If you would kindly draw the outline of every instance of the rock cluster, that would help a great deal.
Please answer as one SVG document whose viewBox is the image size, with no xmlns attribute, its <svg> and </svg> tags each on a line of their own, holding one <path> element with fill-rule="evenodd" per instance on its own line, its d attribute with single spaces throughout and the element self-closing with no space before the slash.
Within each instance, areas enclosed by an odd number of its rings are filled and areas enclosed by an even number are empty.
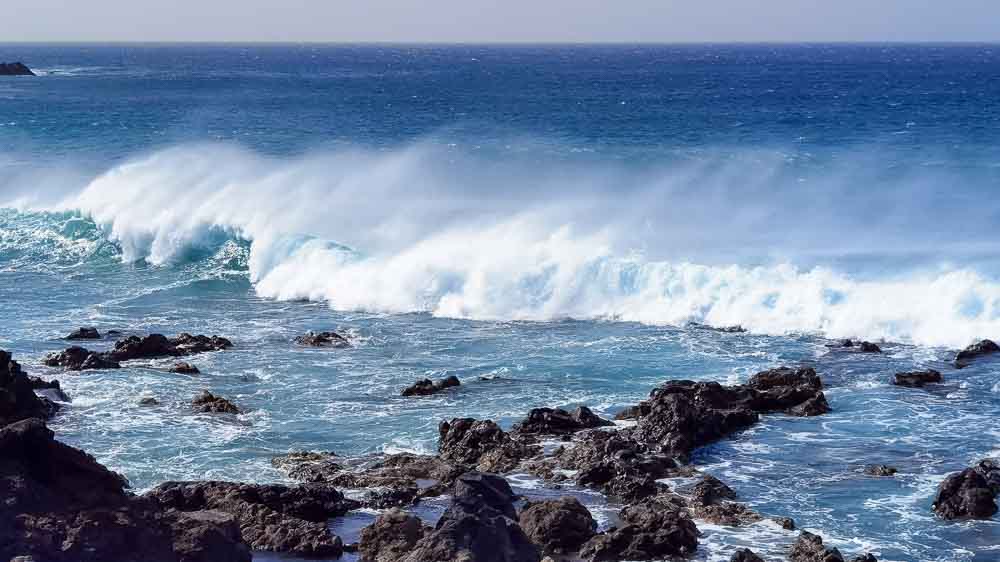
<svg viewBox="0 0 1000 562">
<path fill-rule="evenodd" d="M 560 408 L 536 408 L 531 410 L 526 418 L 514 427 L 514 431 L 523 434 L 556 435 L 565 435 L 575 433 L 582 430 L 615 425 L 611 421 L 601 418 L 585 406 L 580 406 L 571 413 Z"/>
<path fill-rule="evenodd" d="M 47 366 L 62 367 L 75 371 L 95 369 L 112 369 L 121 367 L 120 362 L 137 359 L 148 359 L 164 357 L 174 357 L 227 349 L 233 345 L 230 340 L 217 336 L 194 335 L 183 333 L 174 338 L 168 338 L 160 334 L 152 334 L 144 337 L 132 336 L 117 341 L 112 350 L 105 352 L 94 352 L 79 346 L 73 346 L 61 352 L 50 354 L 44 361 Z"/>
<path fill-rule="evenodd" d="M 238 414 L 242 412 L 235 404 L 224 398 L 215 395 L 208 391 L 204 391 L 193 400 L 192 405 L 196 411 L 206 413 L 217 413 Z"/>
<path fill-rule="evenodd" d="M 928 369 L 923 371 L 915 371 L 896 373 L 893 379 L 893 384 L 898 386 L 917 387 L 922 387 L 929 383 L 940 383 L 943 379 L 941 373 L 933 369 Z"/>
<path fill-rule="evenodd" d="M 19 363 L 13 360 L 10 353 L 0 349 L 0 427 L 11 423 L 30 418 L 48 419 L 54 415 L 59 408 L 58 404 L 47 398 L 38 396 L 34 390 L 38 388 L 53 388 L 62 394 L 57 381 L 50 383 L 28 376 L 22 369 Z"/>
</svg>

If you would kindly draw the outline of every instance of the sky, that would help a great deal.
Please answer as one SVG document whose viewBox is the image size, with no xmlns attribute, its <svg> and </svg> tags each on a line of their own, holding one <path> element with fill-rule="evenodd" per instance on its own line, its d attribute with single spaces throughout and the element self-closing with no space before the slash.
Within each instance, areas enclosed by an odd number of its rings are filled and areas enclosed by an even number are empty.
<svg viewBox="0 0 1000 562">
<path fill-rule="evenodd" d="M 381 42 L 659 42 L 1000 41 L 1000 0 L 0 0 L 6 18 L 0 42 L 44 41 L 200 41 Z"/>
</svg>

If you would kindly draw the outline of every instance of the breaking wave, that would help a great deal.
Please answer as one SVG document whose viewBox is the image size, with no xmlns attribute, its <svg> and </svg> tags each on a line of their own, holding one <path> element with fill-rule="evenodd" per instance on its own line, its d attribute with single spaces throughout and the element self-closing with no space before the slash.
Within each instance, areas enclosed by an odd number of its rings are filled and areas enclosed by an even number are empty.
<svg viewBox="0 0 1000 562">
<path fill-rule="evenodd" d="M 174 147 L 126 162 L 85 181 L 51 190 L 23 188 L 28 174 L 0 186 L 8 204 L 22 208 L 21 221 L 5 214 L 0 254 L 10 254 L 25 242 L 24 224 L 37 226 L 38 208 L 73 228 L 60 234 L 84 255 L 102 247 L 86 227 L 77 235 L 82 216 L 116 246 L 119 259 L 169 265 L 207 255 L 231 239 L 250 244 L 245 268 L 259 295 L 270 298 L 324 300 L 337 309 L 427 313 L 450 317 L 511 320 L 601 319 L 659 324 L 739 324 L 755 332 L 774 334 L 820 332 L 832 337 L 858 337 L 953 347 L 1000 332 L 1000 283 L 975 262 L 980 251 L 990 246 L 988 227 L 997 211 L 989 206 L 970 207 L 935 196 L 933 173 L 882 178 L 862 158 L 835 171 L 799 162 L 801 155 L 772 151 L 723 152 L 669 162 L 610 165 L 589 160 L 551 162 L 524 154 L 503 160 L 449 147 L 420 144 L 397 150 L 340 150 L 277 160 L 234 147 L 207 144 Z"/>
</svg>

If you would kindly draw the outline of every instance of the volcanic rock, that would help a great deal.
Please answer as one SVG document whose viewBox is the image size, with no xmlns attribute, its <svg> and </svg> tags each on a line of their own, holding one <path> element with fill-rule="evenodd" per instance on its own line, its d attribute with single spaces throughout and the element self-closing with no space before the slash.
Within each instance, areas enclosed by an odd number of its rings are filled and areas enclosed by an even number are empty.
<svg viewBox="0 0 1000 562">
<path fill-rule="evenodd" d="M 216 396 L 207 391 L 203 391 L 200 395 L 195 398 L 192 403 L 196 411 L 206 413 L 219 413 L 238 414 L 242 412 L 235 404 L 224 398 Z"/>
<path fill-rule="evenodd" d="M 562 435 L 575 433 L 581 430 L 614 425 L 611 421 L 601 418 L 585 406 L 580 406 L 571 413 L 559 408 L 536 408 L 531 410 L 525 420 L 514 426 L 513 431 L 522 434 L 539 434 Z"/>
<path fill-rule="evenodd" d="M 958 353 L 955 359 L 955 363 L 958 368 L 962 368 L 967 366 L 972 363 L 975 359 L 988 355 L 1000 352 L 1000 345 L 988 339 L 984 339 L 967 347 Z"/>
<path fill-rule="evenodd" d="M 310 332 L 302 336 L 298 336 L 294 340 L 298 345 L 317 347 L 330 347 L 339 348 L 350 347 L 349 340 L 334 332 L 328 331 L 318 333 Z"/>
<path fill-rule="evenodd" d="M 433 383 L 430 379 L 424 379 L 415 383 L 402 391 L 401 395 L 405 397 L 416 396 L 422 396 L 431 395 L 447 389 L 460 386 L 460 382 L 458 378 L 454 376 L 450 376 L 446 378 Z"/>
<path fill-rule="evenodd" d="M 893 384 L 898 386 L 917 387 L 922 387 L 926 384 L 931 383 L 939 383 L 943 381 L 941 373 L 932 369 L 924 371 L 901 372 L 894 375 Z"/>
<path fill-rule="evenodd" d="M 97 329 L 93 327 L 81 327 L 67 335 L 65 339 L 69 340 L 92 339 L 100 339 L 101 335 Z"/>
<path fill-rule="evenodd" d="M 638 504 L 626 507 L 619 513 L 623 525 L 594 537 L 583 546 L 580 552 L 581 558 L 594 561 L 641 560 L 659 560 L 672 556 L 686 556 L 692 554 L 697 548 L 699 532 L 694 523 L 683 510 L 670 502 L 658 497 L 647 499 Z"/>
<path fill-rule="evenodd" d="M 521 527 L 530 540 L 540 548 L 543 554 L 575 554 L 585 542 L 595 535 L 597 524 L 588 510 L 574 497 L 565 497 L 558 499 L 534 502 L 530 503 L 520 512 L 519 521 Z"/>
<path fill-rule="evenodd" d="M 13 62 L 11 63 L 0 63 L 0 76 L 35 76 L 35 73 L 29 68 L 21 62 Z"/>
</svg>

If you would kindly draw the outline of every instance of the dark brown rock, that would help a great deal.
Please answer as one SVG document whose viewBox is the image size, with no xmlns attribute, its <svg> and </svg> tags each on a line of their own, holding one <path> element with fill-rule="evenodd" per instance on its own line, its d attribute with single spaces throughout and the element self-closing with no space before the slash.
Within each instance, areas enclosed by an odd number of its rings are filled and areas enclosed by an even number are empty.
<svg viewBox="0 0 1000 562">
<path fill-rule="evenodd" d="M 763 559 L 751 550 L 743 547 L 735 552 L 730 559 L 730 562 L 765 562 Z"/>
<path fill-rule="evenodd" d="M 534 502 L 527 505 L 519 514 L 519 524 L 530 540 L 540 548 L 543 554 L 575 554 L 585 542 L 595 535 L 597 524 L 588 510 L 575 497 L 566 497 L 558 499 Z"/>
<path fill-rule="evenodd" d="M 120 364 L 116 361 L 109 359 L 103 354 L 90 351 L 85 348 L 77 346 L 72 346 L 61 352 L 49 354 L 44 361 L 44 365 L 55 367 L 64 367 L 72 371 L 111 369 L 120 368 Z"/>
<path fill-rule="evenodd" d="M 173 373 L 192 375 L 200 374 L 200 370 L 195 366 L 187 362 L 177 362 L 168 370 Z"/>
<path fill-rule="evenodd" d="M 941 373 L 932 369 L 922 371 L 902 372 L 894 375 L 893 384 L 898 386 L 917 387 L 922 387 L 926 384 L 931 383 L 939 383 L 943 381 Z"/>
<path fill-rule="evenodd" d="M 822 538 L 811 533 L 803 531 L 790 550 L 788 558 L 789 562 L 844 562 L 844 558 L 837 548 L 823 546 Z"/>
<path fill-rule="evenodd" d="M 870 465 L 865 467 L 864 473 L 871 476 L 884 477 L 890 477 L 895 475 L 898 471 L 895 467 L 880 464 L 878 465 Z"/>
<path fill-rule="evenodd" d="M 52 384 L 26 375 L 21 368 L 20 364 L 13 360 L 10 353 L 0 350 L 0 427 L 7 424 L 30 418 L 48 419 L 58 411 L 59 405 L 50 400 L 37 395 L 34 389 L 47 387 L 51 388 Z M 55 389 L 60 392 L 58 382 L 54 382 Z"/>
<path fill-rule="evenodd" d="M 517 523 L 513 505 L 514 495 L 506 481 L 494 475 L 471 472 L 462 475 L 455 483 L 452 503 L 442 516 L 433 530 L 418 541 L 411 552 L 402 561 L 407 562 L 539 562 L 540 556 L 538 549 L 528 538 Z"/>
<path fill-rule="evenodd" d="M 445 462 L 471 467 L 475 467 L 484 472 L 506 472 L 514 469 L 522 460 L 539 452 L 538 447 L 515 438 L 505 432 L 495 423 L 490 420 L 476 420 L 472 418 L 455 418 L 439 425 L 439 455 Z"/>
<path fill-rule="evenodd" d="M 211 392 L 204 391 L 192 401 L 192 405 L 196 411 L 206 413 L 219 413 L 238 414 L 242 412 L 235 404 L 224 398 L 213 395 Z"/>
<path fill-rule="evenodd" d="M 101 335 L 97 329 L 93 327 L 81 327 L 67 335 L 65 339 L 70 340 L 93 339 L 100 339 Z"/>
<path fill-rule="evenodd" d="M 984 339 L 965 348 L 956 355 L 955 361 L 957 368 L 962 368 L 967 366 L 977 359 L 984 356 L 994 354 L 1000 352 L 1000 345 L 988 339 Z"/>
<path fill-rule="evenodd" d="M 299 345 L 317 347 L 328 347 L 341 348 L 350 347 L 349 341 L 345 338 L 337 333 L 328 331 L 316 333 L 310 332 L 302 336 L 296 337 L 294 341 Z"/>
<path fill-rule="evenodd" d="M 634 560 L 634 561 L 659 560 L 673 556 L 686 556 L 695 552 L 698 542 L 698 529 L 682 509 L 661 498 L 650 498 L 638 504 L 624 508 L 620 514 L 623 525 L 596 536 L 586 543 L 580 551 L 580 556 L 586 560 L 601 561 Z"/>
<path fill-rule="evenodd" d="M 174 338 L 168 338 L 160 334 L 151 334 L 145 337 L 131 336 L 116 342 L 114 347 L 111 351 L 101 354 L 102 358 L 118 362 L 137 359 L 146 359 L 183 356 L 206 352 L 220 351 L 231 348 L 234 344 L 229 340 L 219 336 L 192 335 L 187 333 L 182 333 Z"/>
<path fill-rule="evenodd" d="M 329 531 L 327 521 L 357 507 L 358 503 L 347 499 L 336 489 L 322 485 L 306 485 L 295 487 L 276 485 L 259 485 L 211 481 L 197 482 L 169 482 L 159 485 L 145 495 L 162 507 L 185 512 L 211 510 L 224 512 L 235 518 L 239 525 L 244 540 L 254 549 L 288 553 L 300 556 L 340 556 L 343 542 Z"/>
<path fill-rule="evenodd" d="M 613 423 L 598 416 L 585 406 L 580 406 L 571 413 L 559 408 L 536 408 L 531 410 L 526 418 L 514 427 L 513 431 L 524 434 L 538 434 L 563 435 L 575 433 L 581 430 L 613 425 Z"/>
<path fill-rule="evenodd" d="M 396 508 L 380 515 L 374 523 L 362 529 L 360 538 L 359 551 L 362 562 L 395 562 L 402 559 L 412 551 L 418 541 L 429 531 L 418 518 Z"/>
<path fill-rule="evenodd" d="M 402 391 L 401 395 L 405 397 L 416 396 L 422 396 L 431 395 L 447 389 L 460 386 L 460 382 L 458 378 L 454 376 L 450 376 L 446 378 L 433 383 L 430 379 L 424 379 L 415 383 Z"/>
<path fill-rule="evenodd" d="M 106 469 L 85 453 L 54 440 L 53 433 L 38 420 L 30 419 L 0 428 L 0 498 L 0 561 L 26 555 L 41 562 L 250 562 L 249 550 L 243 542 L 234 520 L 221 513 L 201 511 L 183 515 L 164 510 L 154 503 L 133 496 L 127 492 L 124 478 Z"/>
<path fill-rule="evenodd" d="M 949 475 L 940 485 L 932 508 L 940 516 L 945 519 L 960 519 L 964 518 L 985 519 L 992 517 L 998 510 L 995 498 L 1000 489 L 991 485 L 990 479 L 994 476 L 994 469 L 977 467 L 968 469 Z"/>
</svg>

